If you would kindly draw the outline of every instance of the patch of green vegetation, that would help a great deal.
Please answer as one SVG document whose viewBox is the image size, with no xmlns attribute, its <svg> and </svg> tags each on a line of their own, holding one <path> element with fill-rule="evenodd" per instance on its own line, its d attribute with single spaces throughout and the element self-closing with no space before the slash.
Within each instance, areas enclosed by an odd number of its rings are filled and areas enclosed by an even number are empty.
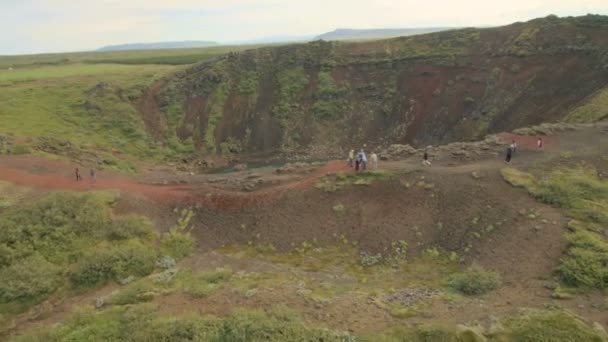
<svg viewBox="0 0 608 342">
<path fill-rule="evenodd" d="M 139 304 L 126 307 L 117 307 L 100 312 L 90 311 L 83 311 L 75 315 L 65 323 L 16 338 L 16 341 L 89 341 L 93 340 L 118 341 L 126 340 L 133 341 L 250 341 L 345 341 L 346 335 L 322 329 L 307 327 L 291 310 L 278 308 L 265 312 L 254 310 L 237 310 L 229 316 L 223 319 L 190 315 L 179 317 L 165 317 L 158 314 L 155 306 L 151 304 Z"/>
<path fill-rule="evenodd" d="M 189 144 L 191 149 L 182 150 L 183 147 L 185 147 L 183 143 L 177 136 L 176 132 L 184 116 L 183 108 L 180 104 L 176 103 L 171 103 L 166 107 L 164 111 L 166 119 L 165 137 L 166 137 L 170 150 L 170 151 L 174 151 L 178 154 L 183 153 L 193 152 L 193 148 L 192 144 Z"/>
<path fill-rule="evenodd" d="M 510 184 L 516 187 L 522 187 L 527 189 L 533 193 L 536 189 L 536 178 L 531 174 L 518 170 L 514 168 L 504 168 L 500 170 L 500 172 L 503 178 Z"/>
<path fill-rule="evenodd" d="M 514 170 L 510 170 L 505 178 L 513 184 L 523 186 L 534 196 L 543 202 L 567 208 L 571 217 L 577 219 L 568 225 L 574 231 L 567 236 L 570 246 L 567 254 L 562 259 L 557 271 L 563 281 L 569 285 L 578 287 L 608 289 L 608 242 L 597 232 L 602 233 L 608 223 L 608 182 L 601 180 L 594 169 L 579 167 L 572 169 L 566 169 L 554 171 L 547 177 L 539 181 L 529 174 Z"/>
<path fill-rule="evenodd" d="M 181 272 L 177 279 L 177 287 L 183 289 L 184 292 L 195 298 L 205 298 L 218 290 L 226 283 L 230 280 L 233 275 L 232 270 L 225 268 L 219 268 L 215 270 L 202 273 L 193 274 L 190 272 Z"/>
<path fill-rule="evenodd" d="M 279 91 L 279 99 L 277 104 L 273 109 L 272 113 L 283 131 L 283 141 L 282 145 L 283 149 L 290 150 L 296 149 L 299 145 L 298 124 L 298 120 L 302 118 L 303 114 L 303 109 L 298 100 L 301 93 L 309 83 L 308 77 L 302 67 L 295 67 L 282 70 L 277 75 L 277 79 Z"/>
<path fill-rule="evenodd" d="M 161 250 L 166 254 L 179 260 L 192 254 L 196 247 L 196 240 L 191 236 L 189 224 L 194 214 L 192 210 L 188 209 L 181 209 L 177 224 L 170 228 L 170 230 L 162 235 L 161 242 Z"/>
<path fill-rule="evenodd" d="M 248 95 L 257 93 L 259 85 L 258 74 L 256 71 L 246 71 L 241 77 L 238 87 L 239 92 L 243 94 L 248 94 Z"/>
<path fill-rule="evenodd" d="M 30 302 L 34 302 L 49 295 L 59 286 L 61 279 L 61 268 L 49 262 L 37 252 L 11 263 L 7 266 L 0 269 L 0 274 L 2 281 L 0 284 L 0 302 L 3 303 L 18 301 L 26 303 Z M 7 247 L 2 252 L 8 251 Z"/>
<path fill-rule="evenodd" d="M 566 116 L 564 120 L 571 123 L 591 123 L 608 118 L 608 87 L 607 87 L 600 90 L 592 96 L 581 106 L 575 109 Z"/>
<path fill-rule="evenodd" d="M 14 70 L 10 72 L 0 72 L 0 82 L 11 82 L 12 87 L 3 87 L 0 93 L 0 131 L 19 137 L 37 138 L 42 137 L 60 137 L 69 142 L 74 150 L 93 150 L 97 153 L 106 154 L 113 150 L 124 155 L 129 155 L 144 159 L 152 159 L 162 156 L 162 151 L 157 148 L 145 131 L 144 123 L 134 107 L 133 102 L 150 84 L 176 70 L 174 67 L 155 66 L 94 65 L 73 64 L 57 66 L 33 67 Z"/>
<path fill-rule="evenodd" d="M 70 275 L 71 280 L 76 287 L 89 287 L 98 286 L 110 280 L 118 281 L 126 278 L 130 276 L 141 277 L 149 274 L 154 270 L 156 261 L 158 257 L 157 251 L 149 246 L 136 240 L 132 240 L 116 245 L 115 241 L 111 244 L 101 244 L 95 249 L 89 251 L 83 255 L 77 267 Z"/>
<path fill-rule="evenodd" d="M 0 271 L 3 281 L 0 287 L 0 310 L 8 314 L 17 313 L 45 299 L 57 289 L 68 287 L 68 278 L 63 276 L 68 274 L 76 286 L 89 286 L 102 283 L 106 280 L 129 276 L 143 276 L 153 271 L 156 258 L 153 226 L 145 219 L 132 216 L 124 217 L 114 217 L 111 212 L 111 205 L 115 198 L 114 194 L 103 192 L 92 193 L 54 193 L 43 198 L 26 207 L 10 207 L 0 215 Z"/>
<path fill-rule="evenodd" d="M 422 325 L 414 328 L 401 327 L 394 327 L 380 333 L 362 337 L 361 340 L 368 342 L 459 342 L 455 329 L 441 326 Z"/>
<path fill-rule="evenodd" d="M 254 49 L 266 45 L 239 45 L 237 46 L 220 46 L 197 48 L 163 49 L 153 50 L 99 51 L 69 53 L 47 54 L 12 56 L 0 56 L 0 69 L 6 69 L 11 66 L 17 70 L 28 67 L 53 66 L 59 66 L 85 63 L 90 64 L 126 64 L 130 65 L 143 64 L 177 65 L 184 64 L 190 64 L 207 60 L 227 53 Z"/>
<path fill-rule="evenodd" d="M 364 185 L 369 185 L 376 181 L 386 181 L 392 179 L 392 175 L 389 171 L 376 170 L 372 171 L 360 172 L 355 173 L 351 172 L 342 172 L 332 176 L 327 176 L 320 179 L 315 186 L 316 188 L 329 193 L 334 192 L 346 186 L 355 185 L 359 186 Z"/>
<path fill-rule="evenodd" d="M 454 290 L 467 295 L 479 295 L 484 294 L 497 288 L 501 285 L 501 277 L 497 272 L 485 270 L 481 266 L 473 265 L 464 272 L 452 275 L 448 281 L 448 286 Z"/>
<path fill-rule="evenodd" d="M 604 339 L 600 336 L 577 317 L 564 311 L 558 310 L 527 310 L 516 316 L 505 319 L 502 323 L 506 329 L 506 333 L 497 334 L 496 339 L 502 338 L 508 340 L 525 342 L 542 341 L 603 341 Z"/>
<path fill-rule="evenodd" d="M 339 215 L 343 215 L 345 213 L 345 209 L 344 205 L 340 204 L 338 204 L 332 207 L 333 212 Z"/>
<path fill-rule="evenodd" d="M 608 288 L 608 242 L 598 234 L 579 229 L 568 235 L 568 239 L 570 246 L 566 255 L 562 259 L 557 271 L 563 281 L 568 285 L 579 287 L 606 289 Z"/>
<path fill-rule="evenodd" d="M 30 154 L 32 152 L 30 146 L 25 144 L 16 144 L 12 146 L 11 150 L 11 154 L 18 155 Z"/>
<path fill-rule="evenodd" d="M 347 87 L 336 85 L 330 71 L 322 71 L 318 73 L 318 85 L 317 96 L 318 98 L 312 106 L 312 110 L 316 118 L 321 120 L 336 119 L 348 108 L 348 101 L 343 97 L 347 91 Z"/>
<path fill-rule="evenodd" d="M 608 182 L 599 179 L 595 170 L 582 168 L 563 170 L 553 172 L 548 178 L 538 182 L 539 188 L 532 193 L 543 202 L 570 209 L 570 215 L 575 218 L 580 220 L 602 225 L 608 224 Z"/>
<path fill-rule="evenodd" d="M 8 182 L 0 181 L 0 210 L 3 209 L 8 208 L 12 206 L 20 200 L 28 191 L 28 189 L 16 186 Z"/>
<path fill-rule="evenodd" d="M 230 92 L 230 85 L 225 82 L 217 86 L 217 87 L 209 99 L 209 113 L 204 137 L 206 149 L 210 152 L 216 153 L 217 151 L 216 145 L 215 130 L 217 126 L 220 122 L 224 114 L 224 109 L 227 98 Z"/>
</svg>

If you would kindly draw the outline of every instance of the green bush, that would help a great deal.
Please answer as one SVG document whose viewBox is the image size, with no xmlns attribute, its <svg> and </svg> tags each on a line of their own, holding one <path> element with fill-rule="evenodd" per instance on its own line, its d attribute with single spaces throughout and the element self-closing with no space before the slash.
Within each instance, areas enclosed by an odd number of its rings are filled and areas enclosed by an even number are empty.
<svg viewBox="0 0 608 342">
<path fill-rule="evenodd" d="M 181 259 L 190 255 L 193 253 L 196 247 L 196 242 L 189 232 L 181 232 L 177 230 L 173 229 L 163 235 L 161 242 L 161 247 L 164 254 L 174 257 L 176 259 Z"/>
<path fill-rule="evenodd" d="M 22 301 L 21 302 L 36 300 L 53 292 L 60 283 L 60 268 L 50 263 L 38 254 L 34 254 L 26 258 L 20 260 L 7 267 L 0 269 L 0 302 Z"/>
<path fill-rule="evenodd" d="M 238 311 L 225 319 L 209 318 L 204 319 L 194 316 L 177 318 L 159 317 L 156 312 L 156 307 L 151 304 L 137 304 L 129 306 L 122 306 L 99 312 L 91 311 L 82 312 L 60 325 L 55 325 L 40 331 L 17 337 L 15 341 L 43 341 L 47 342 L 62 341 L 212 341 L 220 342 L 237 341 L 277 341 L 345 341 L 348 337 L 330 331 L 308 328 L 296 316 L 271 313 L 267 314 L 260 311 Z"/>
<path fill-rule="evenodd" d="M 136 215 L 128 215 L 114 219 L 114 222 L 105 229 L 106 238 L 110 240 L 125 240 L 133 238 L 149 238 L 153 236 L 155 230 L 150 220 L 144 217 Z"/>
<path fill-rule="evenodd" d="M 98 250 L 90 252 L 84 255 L 76 270 L 71 275 L 71 279 L 75 286 L 85 286 L 85 287 L 98 285 L 112 279 L 116 280 L 130 276 L 144 276 L 150 274 L 154 269 L 156 260 L 158 255 L 155 250 L 144 244 L 136 240 L 130 240 L 119 245 L 111 247 L 104 243 Z"/>
<path fill-rule="evenodd" d="M 478 295 L 486 293 L 499 287 L 501 283 L 501 279 L 498 273 L 491 271 L 487 271 L 480 266 L 476 265 L 472 265 L 469 269 L 462 273 L 458 273 L 450 277 L 448 281 L 448 286 L 453 289 L 466 295 Z"/>
<path fill-rule="evenodd" d="M 203 298 L 209 296 L 221 287 L 223 283 L 227 282 L 232 276 L 232 272 L 230 269 L 218 268 L 216 270 L 195 275 L 189 275 L 183 280 L 185 292 L 196 298 Z"/>
<path fill-rule="evenodd" d="M 608 288 L 608 243 L 602 237 L 597 234 L 579 229 L 568 236 L 570 247 L 566 256 L 561 259 L 561 263 L 557 269 L 557 271 L 563 281 L 568 285 L 604 289 Z"/>
<path fill-rule="evenodd" d="M 525 342 L 548 341 L 595 341 L 600 342 L 604 340 L 599 336 L 582 321 L 576 317 L 563 311 L 557 310 L 528 310 L 514 317 L 508 318 L 504 320 L 503 324 L 507 332 L 506 340 Z"/>
<path fill-rule="evenodd" d="M 109 303 L 115 305 L 124 305 L 140 303 L 144 302 L 148 302 L 152 300 L 156 294 L 155 289 L 149 284 L 145 282 L 138 282 L 127 287 L 123 289 L 119 292 L 110 298 Z"/>
<path fill-rule="evenodd" d="M 31 152 L 31 150 L 30 146 L 22 144 L 16 144 L 12 146 L 11 153 L 15 155 L 19 155 L 30 154 Z"/>
</svg>

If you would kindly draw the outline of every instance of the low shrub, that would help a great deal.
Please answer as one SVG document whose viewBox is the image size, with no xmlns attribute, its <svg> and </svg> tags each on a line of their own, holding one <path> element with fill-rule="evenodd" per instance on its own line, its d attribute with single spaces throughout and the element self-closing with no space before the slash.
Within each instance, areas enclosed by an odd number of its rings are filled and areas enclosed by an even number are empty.
<svg viewBox="0 0 608 342">
<path fill-rule="evenodd" d="M 195 298 L 204 298 L 210 295 L 219 289 L 223 283 L 229 280 L 232 276 L 232 270 L 228 269 L 220 268 L 212 271 L 186 277 L 184 284 L 185 292 Z"/>
<path fill-rule="evenodd" d="M 196 242 L 189 232 L 181 232 L 173 229 L 168 232 L 162 235 L 161 244 L 161 248 L 164 254 L 168 255 L 178 260 L 188 256 L 192 254 L 196 247 Z"/>
<path fill-rule="evenodd" d="M 179 260 L 192 254 L 196 247 L 196 242 L 189 232 L 189 224 L 194 215 L 193 210 L 185 208 L 179 211 L 175 208 L 175 212 L 179 212 L 179 217 L 176 224 L 170 228 L 169 232 L 163 234 L 161 240 L 161 248 L 163 253 Z"/>
<path fill-rule="evenodd" d="M 575 286 L 604 289 L 608 288 L 608 243 L 602 237 L 595 233 L 579 229 L 568 235 L 570 246 L 566 256 L 561 259 L 561 264 L 557 267 L 557 272 L 565 283 L 571 286 Z"/>
<path fill-rule="evenodd" d="M 339 204 L 332 207 L 333 212 L 339 215 L 343 215 L 345 211 L 345 209 L 344 205 L 340 204 Z"/>
<path fill-rule="evenodd" d="M 359 262 L 362 266 L 367 267 L 369 267 L 380 264 L 383 260 L 383 257 L 381 253 L 373 254 L 363 251 L 364 252 L 360 252 L 359 258 Z"/>
<path fill-rule="evenodd" d="M 595 332 L 577 317 L 561 310 L 526 310 L 518 315 L 505 319 L 502 323 L 506 330 L 506 336 L 507 340 L 526 342 L 543 341 L 603 341 L 602 337 Z"/>
<path fill-rule="evenodd" d="M 127 287 L 123 289 L 114 295 L 110 297 L 109 304 L 116 305 L 124 305 L 148 302 L 154 298 L 156 294 L 155 288 L 146 282 L 138 282 Z"/>
<path fill-rule="evenodd" d="M 31 149 L 30 146 L 23 144 L 16 144 L 12 146 L 11 153 L 15 155 L 20 155 L 29 154 L 31 153 Z"/>
<path fill-rule="evenodd" d="M 111 247 L 105 244 L 96 250 L 85 254 L 75 270 L 71 275 L 71 279 L 74 285 L 87 287 L 102 284 L 109 280 L 116 280 L 130 276 L 144 276 L 150 274 L 154 269 L 157 258 L 156 251 L 136 240 L 131 240 L 119 245 Z"/>
<path fill-rule="evenodd" d="M 55 325 L 43 330 L 17 337 L 15 341 L 44 341 L 48 342 L 61 341 L 216 341 L 249 341 L 256 342 L 267 341 L 271 342 L 288 341 L 348 341 L 348 336 L 330 331 L 319 329 L 308 328 L 298 318 L 287 315 L 274 315 L 272 311 L 268 314 L 261 311 L 246 310 L 239 310 L 224 319 L 189 316 L 177 318 L 163 317 L 157 315 L 155 306 L 147 303 L 113 308 L 99 312 L 91 311 L 83 311 L 61 325 Z"/>
<path fill-rule="evenodd" d="M 22 301 L 23 302 L 36 300 L 53 292 L 60 283 L 60 275 L 61 269 L 46 260 L 40 254 L 34 254 L 10 265 L 10 266 L 0 269 L 0 302 Z"/>
<path fill-rule="evenodd" d="M 449 278 L 448 285 L 450 288 L 466 295 L 480 295 L 486 293 L 499 287 L 501 283 L 500 275 L 496 272 L 488 271 L 477 265 L 473 265 L 464 272 L 455 274 Z"/>
<path fill-rule="evenodd" d="M 150 220 L 144 217 L 136 215 L 129 215 L 118 217 L 113 220 L 113 224 L 109 225 L 103 232 L 108 240 L 125 240 L 133 238 L 149 238 L 154 235 L 155 229 Z"/>
</svg>

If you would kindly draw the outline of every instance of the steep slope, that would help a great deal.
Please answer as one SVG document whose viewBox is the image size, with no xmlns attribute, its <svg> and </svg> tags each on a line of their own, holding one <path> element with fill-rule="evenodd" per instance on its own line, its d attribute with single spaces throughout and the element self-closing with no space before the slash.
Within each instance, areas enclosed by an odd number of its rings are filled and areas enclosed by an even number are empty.
<svg viewBox="0 0 608 342">
<path fill-rule="evenodd" d="M 590 16 L 565 18 L 549 17 L 498 28 L 458 30 L 360 43 L 321 42 L 265 48 L 226 55 L 194 66 L 170 79 L 153 94 L 166 117 L 152 126 L 164 126 L 164 139 L 192 140 L 199 150 L 212 153 L 266 152 L 305 153 L 326 156 L 340 152 L 340 147 L 357 146 L 366 143 L 371 146 L 395 143 L 408 143 L 419 146 L 480 138 L 485 134 L 545 122 L 561 120 L 593 94 L 608 85 L 608 16 Z"/>
</svg>

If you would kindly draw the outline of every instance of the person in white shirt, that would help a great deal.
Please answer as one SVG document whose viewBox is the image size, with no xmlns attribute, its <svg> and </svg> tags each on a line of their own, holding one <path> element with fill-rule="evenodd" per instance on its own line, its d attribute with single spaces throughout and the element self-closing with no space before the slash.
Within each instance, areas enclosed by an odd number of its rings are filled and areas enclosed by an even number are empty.
<svg viewBox="0 0 608 342">
<path fill-rule="evenodd" d="M 374 152 L 372 150 L 371 156 L 370 154 L 371 167 L 374 171 L 375 170 L 378 168 L 378 155 Z"/>
</svg>

